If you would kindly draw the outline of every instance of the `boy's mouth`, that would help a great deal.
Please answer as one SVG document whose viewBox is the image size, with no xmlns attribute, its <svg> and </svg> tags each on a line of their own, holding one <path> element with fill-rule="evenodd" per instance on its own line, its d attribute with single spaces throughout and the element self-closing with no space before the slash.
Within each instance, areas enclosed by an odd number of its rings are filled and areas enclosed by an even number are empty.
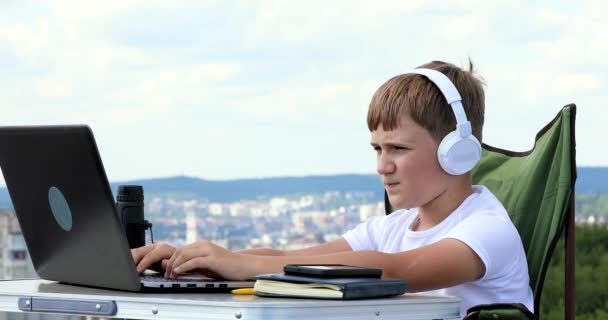
<svg viewBox="0 0 608 320">
<path fill-rule="evenodd" d="M 388 190 L 393 189 L 398 185 L 400 184 L 398 183 L 385 183 L 385 188 Z"/>
</svg>

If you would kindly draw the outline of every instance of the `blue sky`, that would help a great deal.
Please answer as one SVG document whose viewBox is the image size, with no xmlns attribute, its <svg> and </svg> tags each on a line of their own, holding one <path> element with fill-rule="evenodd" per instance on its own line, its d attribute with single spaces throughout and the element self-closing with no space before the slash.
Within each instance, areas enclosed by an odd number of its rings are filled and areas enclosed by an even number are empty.
<svg viewBox="0 0 608 320">
<path fill-rule="evenodd" d="M 582 166 L 608 166 L 608 155 L 600 131 L 607 117 L 608 24 L 602 14 L 608 11 L 605 0 L 528 2 L 524 1 L 231 1 L 30 1 L 0 0 L 0 125 L 21 125 L 85 123 L 92 127 L 110 181 L 183 175 L 214 179 L 375 172 L 375 158 L 365 121 L 367 106 L 375 89 L 392 76 L 431 60 L 444 60 L 463 66 L 470 56 L 487 83 L 484 141 L 494 146 L 520 151 L 531 149 L 535 133 L 554 117 L 564 104 L 577 103 L 577 163 Z"/>
</svg>

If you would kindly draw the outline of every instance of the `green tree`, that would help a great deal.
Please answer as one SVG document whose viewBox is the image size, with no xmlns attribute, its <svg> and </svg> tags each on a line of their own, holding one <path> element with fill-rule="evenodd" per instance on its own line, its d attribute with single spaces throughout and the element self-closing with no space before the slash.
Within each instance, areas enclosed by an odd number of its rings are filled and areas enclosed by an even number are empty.
<svg viewBox="0 0 608 320">
<path fill-rule="evenodd" d="M 576 285 L 575 300 L 575 311 L 577 319 L 608 320 L 608 228 L 604 226 L 576 226 L 576 268 L 575 279 Z M 540 313 L 541 319 L 564 319 L 564 301 L 563 297 L 564 287 L 564 242 L 561 238 L 557 245 L 545 279 L 541 302 Z"/>
</svg>

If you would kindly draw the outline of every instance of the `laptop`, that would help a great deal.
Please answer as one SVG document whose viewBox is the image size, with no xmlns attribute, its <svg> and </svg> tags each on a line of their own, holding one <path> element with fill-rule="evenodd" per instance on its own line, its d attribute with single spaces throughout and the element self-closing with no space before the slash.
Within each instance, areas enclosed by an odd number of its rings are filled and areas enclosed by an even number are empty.
<svg viewBox="0 0 608 320">
<path fill-rule="evenodd" d="M 72 284 L 130 291 L 147 291 L 157 289 L 187 290 L 198 289 L 205 291 L 225 291 L 231 288 L 252 287 L 255 281 L 219 281 L 199 275 L 189 275 L 172 280 L 138 273 L 116 211 L 114 199 L 91 129 L 85 125 L 57 126 L 0 127 L 0 166 L 34 267 L 40 278 Z"/>
</svg>

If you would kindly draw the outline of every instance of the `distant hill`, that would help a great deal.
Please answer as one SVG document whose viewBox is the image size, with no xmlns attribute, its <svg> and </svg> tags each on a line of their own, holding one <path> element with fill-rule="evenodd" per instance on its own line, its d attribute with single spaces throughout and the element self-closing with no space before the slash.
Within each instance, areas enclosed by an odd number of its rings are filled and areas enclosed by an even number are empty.
<svg viewBox="0 0 608 320">
<path fill-rule="evenodd" d="M 111 183 L 112 192 L 115 192 L 118 184 L 136 184 L 143 185 L 146 194 L 174 193 L 180 193 L 205 197 L 211 201 L 218 202 L 226 202 L 244 199 L 255 199 L 263 196 L 270 197 L 298 193 L 317 193 L 327 191 L 352 191 L 373 192 L 376 199 L 380 201 L 383 195 L 383 188 L 379 178 L 375 174 L 365 175 L 344 174 L 340 175 L 247 179 L 216 181 L 184 176 L 128 181 Z M 576 193 L 608 193 L 608 167 L 579 167 L 578 172 L 578 178 L 576 186 Z M 6 188 L 0 188 L 0 207 L 10 207 L 10 199 Z"/>
<path fill-rule="evenodd" d="M 207 198 L 211 201 L 225 202 L 246 199 L 255 199 L 261 197 L 269 197 L 299 193 L 316 193 L 328 191 L 351 191 L 374 192 L 380 200 L 383 195 L 383 187 L 380 179 L 375 175 L 333 175 L 327 176 L 288 177 L 274 178 L 246 179 L 219 181 L 214 181 L 182 176 L 158 179 L 149 179 L 110 184 L 114 192 L 119 184 L 136 184 L 144 186 L 145 193 L 188 193 Z"/>
<path fill-rule="evenodd" d="M 347 174 L 339 175 L 269 178 L 216 181 L 202 179 L 198 178 L 181 176 L 164 178 L 127 181 L 111 183 L 111 189 L 115 194 L 118 184 L 134 184 L 144 186 L 145 195 L 168 193 L 177 193 L 200 196 L 215 202 L 227 202 L 245 199 L 256 199 L 264 196 L 269 197 L 299 193 L 318 193 L 328 191 L 339 191 L 344 192 L 349 191 L 372 192 L 379 202 L 383 196 L 383 188 L 380 178 L 375 175 L 362 175 Z M 11 203 L 6 187 L 0 189 L 0 207 L 9 207 Z"/>
<path fill-rule="evenodd" d="M 608 193 L 608 167 L 579 167 L 577 170 L 577 176 L 578 174 L 575 190 L 576 193 Z"/>
</svg>

